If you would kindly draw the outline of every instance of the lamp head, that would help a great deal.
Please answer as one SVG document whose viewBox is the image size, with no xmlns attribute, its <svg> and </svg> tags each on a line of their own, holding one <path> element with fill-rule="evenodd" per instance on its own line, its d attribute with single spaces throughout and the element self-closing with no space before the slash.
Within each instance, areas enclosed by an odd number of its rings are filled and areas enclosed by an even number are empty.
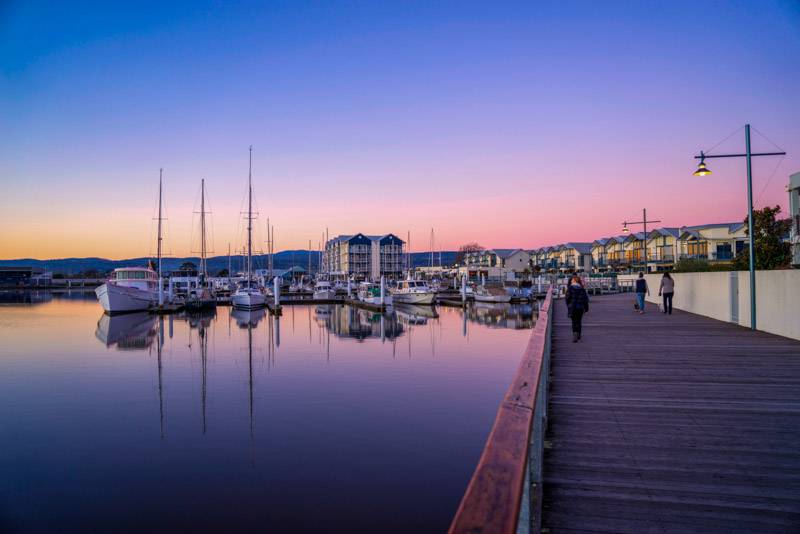
<svg viewBox="0 0 800 534">
<path fill-rule="evenodd" d="M 704 176 L 709 175 L 712 173 L 706 166 L 704 162 L 704 154 L 701 150 L 701 161 L 699 165 L 697 170 L 692 174 L 695 176 Z"/>
<path fill-rule="evenodd" d="M 622 232 L 626 234 L 629 233 L 629 229 L 627 227 L 627 222 L 624 222 L 623 225 Z"/>
</svg>

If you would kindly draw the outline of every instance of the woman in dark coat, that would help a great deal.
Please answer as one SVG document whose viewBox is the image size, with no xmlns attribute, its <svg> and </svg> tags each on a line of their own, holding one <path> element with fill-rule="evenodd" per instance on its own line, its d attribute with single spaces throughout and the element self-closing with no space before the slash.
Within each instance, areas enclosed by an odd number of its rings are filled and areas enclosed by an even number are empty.
<svg viewBox="0 0 800 534">
<path fill-rule="evenodd" d="M 579 275 L 574 274 L 567 290 L 565 299 L 568 310 L 568 315 L 572 320 L 573 342 L 577 342 L 581 337 L 581 323 L 583 315 L 589 311 L 589 300 L 587 292 L 581 282 Z"/>
</svg>

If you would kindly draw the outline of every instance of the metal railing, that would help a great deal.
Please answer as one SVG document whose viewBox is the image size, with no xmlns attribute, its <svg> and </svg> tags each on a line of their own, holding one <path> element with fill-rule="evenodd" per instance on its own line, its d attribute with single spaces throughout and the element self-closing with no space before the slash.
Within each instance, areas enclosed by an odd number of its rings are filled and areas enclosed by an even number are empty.
<svg viewBox="0 0 800 534">
<path fill-rule="evenodd" d="M 491 432 L 475 471 L 450 527 L 449 533 L 520 533 L 539 532 L 541 523 L 542 471 L 542 459 L 546 418 L 552 323 L 552 294 L 548 293 L 540 308 L 539 316 L 520 364 L 505 398 L 500 407 Z"/>
</svg>

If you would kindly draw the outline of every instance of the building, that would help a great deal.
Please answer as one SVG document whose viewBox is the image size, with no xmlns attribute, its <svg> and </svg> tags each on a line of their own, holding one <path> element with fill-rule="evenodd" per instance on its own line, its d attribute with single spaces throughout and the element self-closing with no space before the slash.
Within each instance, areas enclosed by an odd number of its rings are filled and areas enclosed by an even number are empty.
<svg viewBox="0 0 800 534">
<path fill-rule="evenodd" d="M 605 248 L 610 238 L 602 238 L 594 241 L 591 245 L 590 251 L 592 259 L 592 265 L 595 271 L 602 272 L 609 270 L 609 265 L 606 254 Z"/>
<path fill-rule="evenodd" d="M 353 235 L 341 235 L 331 239 L 326 242 L 322 260 L 322 272 L 339 272 L 361 278 L 379 279 L 382 275 L 391 278 L 398 278 L 402 276 L 403 262 L 403 241 L 393 234 L 388 234 L 381 236 L 367 235 L 361 233 Z"/>
<path fill-rule="evenodd" d="M 531 263 L 532 253 L 518 247 L 517 249 L 491 249 L 481 252 L 467 253 L 464 258 L 465 264 L 464 273 L 472 280 L 478 280 L 484 278 L 489 281 L 496 282 L 512 278 L 524 278 L 532 272 Z"/>
<path fill-rule="evenodd" d="M 790 237 L 790 242 L 792 249 L 792 258 L 791 262 L 794 266 L 800 264 L 800 172 L 790 175 L 790 182 L 787 186 L 787 191 L 789 195 L 789 213 L 792 223 Z"/>
<path fill-rule="evenodd" d="M 716 262 L 727 262 L 732 261 L 733 257 L 748 247 L 748 238 L 746 232 L 747 226 L 742 222 L 737 223 L 728 223 L 701 225 L 681 228 L 680 235 L 678 239 L 680 252 L 679 259 L 703 259 Z"/>
<path fill-rule="evenodd" d="M 680 254 L 678 239 L 680 236 L 680 228 L 660 228 L 650 231 L 647 236 L 648 258 L 648 265 L 662 270 L 673 266 Z"/>
<path fill-rule="evenodd" d="M 13 285 L 17 286 L 21 285 L 26 286 L 50 285 L 52 282 L 52 272 L 43 268 L 26 266 L 0 266 L 0 285 Z"/>
<path fill-rule="evenodd" d="M 558 248 L 560 268 L 566 271 L 592 271 L 592 243 L 576 242 L 561 244 Z"/>
</svg>

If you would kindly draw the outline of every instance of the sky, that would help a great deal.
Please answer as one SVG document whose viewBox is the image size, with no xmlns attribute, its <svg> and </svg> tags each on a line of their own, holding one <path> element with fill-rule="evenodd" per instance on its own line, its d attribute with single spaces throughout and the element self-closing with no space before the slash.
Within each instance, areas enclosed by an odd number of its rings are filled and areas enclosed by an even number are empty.
<svg viewBox="0 0 800 534">
<path fill-rule="evenodd" d="M 215 255 L 243 247 L 242 214 L 248 175 L 248 148 L 252 146 L 252 175 L 259 214 L 257 242 L 263 250 L 268 216 L 275 229 L 275 250 L 318 248 L 324 232 L 409 235 L 413 252 L 429 251 L 432 228 L 436 249 L 453 250 L 473 240 L 488 248 L 530 248 L 618 235 L 624 221 L 641 221 L 644 208 L 654 228 L 741 221 L 747 213 L 745 158 L 707 160 L 712 176 L 693 177 L 700 149 L 715 154 L 744 153 L 744 124 L 751 124 L 753 151 L 786 151 L 787 156 L 753 158 L 754 207 L 779 204 L 786 210 L 788 175 L 800 171 L 800 10 L 798 2 L 351 2 L 87 3 L 0 1 L 0 259 L 85 257 L 132 258 L 155 253 L 154 217 L 160 168 L 168 217 L 164 248 L 175 257 L 196 253 L 200 179 L 206 182 Z"/>
</svg>

